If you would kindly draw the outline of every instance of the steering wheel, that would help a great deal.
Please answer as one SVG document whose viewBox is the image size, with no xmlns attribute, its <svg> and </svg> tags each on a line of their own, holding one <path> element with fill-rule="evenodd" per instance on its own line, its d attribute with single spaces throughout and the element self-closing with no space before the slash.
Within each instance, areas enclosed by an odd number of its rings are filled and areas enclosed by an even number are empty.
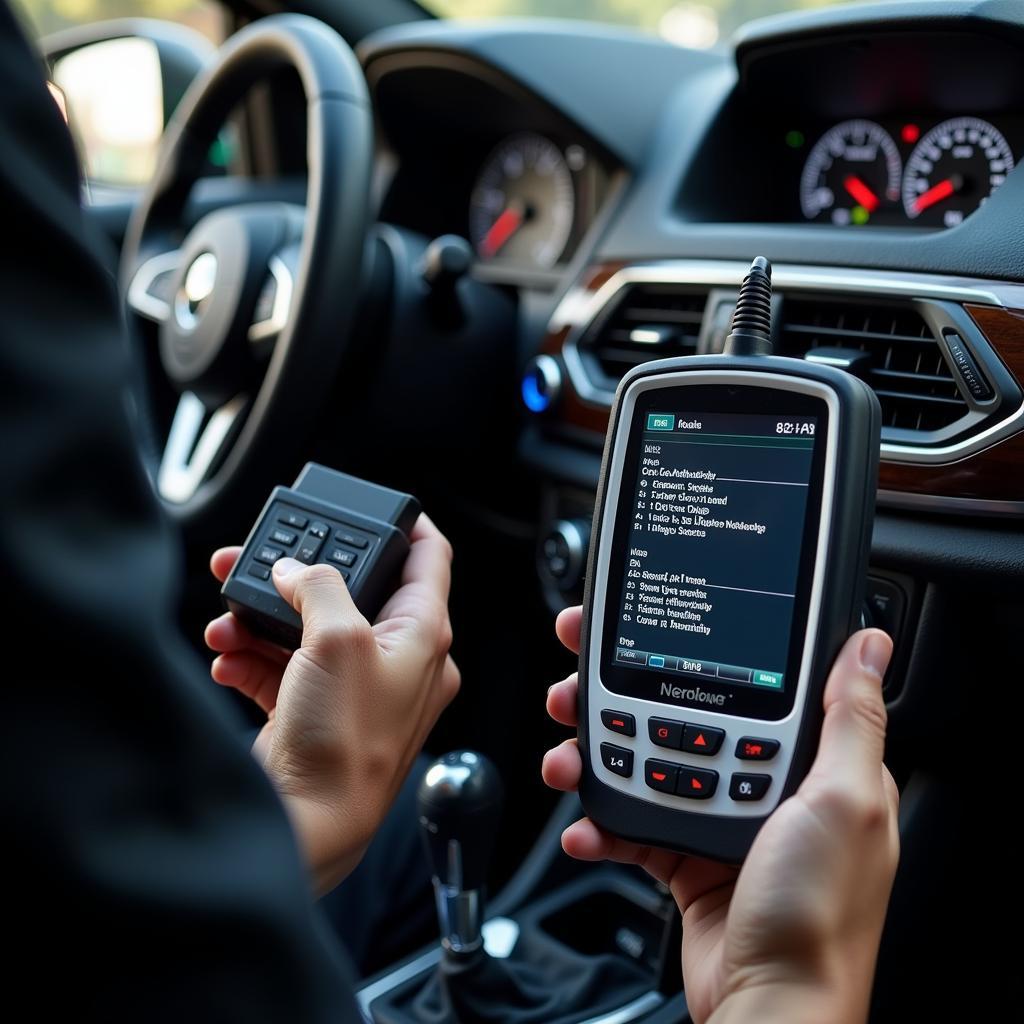
<svg viewBox="0 0 1024 1024">
<path fill-rule="evenodd" d="M 367 227 L 372 156 L 372 117 L 366 84 L 354 53 L 334 31 L 313 18 L 292 14 L 266 17 L 237 33 L 221 49 L 213 65 L 191 85 L 167 127 L 154 177 L 130 221 L 122 254 L 121 280 L 129 308 L 159 325 L 159 371 L 180 397 L 163 444 L 155 483 L 165 506 L 179 521 L 195 521 L 215 511 L 282 447 L 283 440 L 303 427 L 325 399 L 343 355 L 359 292 Z M 257 202 L 227 206 L 205 216 L 186 231 L 186 204 L 227 116 L 254 84 L 289 66 L 297 71 L 306 99 L 308 180 L 305 205 Z"/>
</svg>

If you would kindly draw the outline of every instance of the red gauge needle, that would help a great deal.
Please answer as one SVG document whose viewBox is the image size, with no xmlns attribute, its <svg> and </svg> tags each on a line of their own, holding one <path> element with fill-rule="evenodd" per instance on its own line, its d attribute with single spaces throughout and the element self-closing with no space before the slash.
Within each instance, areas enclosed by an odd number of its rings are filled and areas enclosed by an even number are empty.
<svg viewBox="0 0 1024 1024">
<path fill-rule="evenodd" d="M 963 178 L 957 174 L 936 184 L 917 197 L 913 204 L 914 211 L 919 214 L 930 207 L 954 194 L 963 187 Z"/>
<path fill-rule="evenodd" d="M 482 239 L 480 245 L 480 255 L 485 259 L 494 257 L 524 223 L 524 208 L 521 203 L 513 202 L 496 219 Z"/>
<path fill-rule="evenodd" d="M 869 213 L 875 212 L 879 204 L 879 199 L 871 189 L 858 177 L 854 175 L 847 175 L 842 183 L 844 187 L 854 200 L 858 203 Z"/>
</svg>

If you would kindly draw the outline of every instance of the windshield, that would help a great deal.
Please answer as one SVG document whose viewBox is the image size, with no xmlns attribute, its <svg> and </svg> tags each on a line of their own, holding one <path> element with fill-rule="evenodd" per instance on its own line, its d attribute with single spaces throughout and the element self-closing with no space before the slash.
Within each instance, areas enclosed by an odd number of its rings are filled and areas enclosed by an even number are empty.
<svg viewBox="0 0 1024 1024">
<path fill-rule="evenodd" d="M 625 25 L 656 33 L 679 45 L 700 48 L 711 47 L 745 23 L 762 16 L 797 10 L 834 6 L 852 0 L 702 0 L 696 3 L 689 0 L 419 0 L 423 5 L 437 15 L 456 18 L 504 17 L 509 16 L 569 18 Z"/>
</svg>

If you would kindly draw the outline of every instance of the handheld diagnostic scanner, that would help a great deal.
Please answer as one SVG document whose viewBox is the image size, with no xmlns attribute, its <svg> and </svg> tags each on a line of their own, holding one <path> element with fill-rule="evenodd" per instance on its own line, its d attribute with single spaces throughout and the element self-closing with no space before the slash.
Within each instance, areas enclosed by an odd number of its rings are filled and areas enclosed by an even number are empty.
<svg viewBox="0 0 1024 1024">
<path fill-rule="evenodd" d="M 770 264 L 760 256 L 744 281 L 724 353 L 643 363 L 625 376 L 617 391 L 606 440 L 589 557 L 579 672 L 580 745 L 584 766 L 580 792 L 585 811 L 602 828 L 629 839 L 734 863 L 742 860 L 764 819 L 802 780 L 817 749 L 825 679 L 842 644 L 856 627 L 863 591 L 875 501 L 880 425 L 879 401 L 864 382 L 834 367 L 771 355 Z"/>
</svg>

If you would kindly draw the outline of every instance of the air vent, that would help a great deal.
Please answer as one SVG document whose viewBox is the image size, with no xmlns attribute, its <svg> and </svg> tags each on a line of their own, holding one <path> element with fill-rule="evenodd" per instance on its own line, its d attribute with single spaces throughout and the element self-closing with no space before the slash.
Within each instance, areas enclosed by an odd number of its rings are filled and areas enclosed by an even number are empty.
<svg viewBox="0 0 1024 1024">
<path fill-rule="evenodd" d="M 595 366 L 611 387 L 632 367 L 649 360 L 696 354 L 707 293 L 676 285 L 638 284 L 626 287 L 610 312 L 595 325 L 580 344 L 580 351 L 593 370 Z"/>
<path fill-rule="evenodd" d="M 840 365 L 845 362 L 872 387 L 881 402 L 883 427 L 914 431 L 937 431 L 964 417 L 970 410 L 960 394 L 932 328 L 911 305 L 785 296 L 782 313 L 781 354 L 806 358 L 818 350 L 820 359 Z"/>
</svg>

